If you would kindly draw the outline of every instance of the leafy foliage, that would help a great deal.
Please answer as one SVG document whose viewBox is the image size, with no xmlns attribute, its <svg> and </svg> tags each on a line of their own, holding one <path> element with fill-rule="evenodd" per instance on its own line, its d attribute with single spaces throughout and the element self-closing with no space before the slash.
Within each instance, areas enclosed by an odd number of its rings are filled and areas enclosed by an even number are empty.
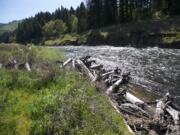
<svg viewBox="0 0 180 135">
<path fill-rule="evenodd" d="M 161 19 L 169 17 L 167 16 L 172 16 L 179 15 L 180 11 L 179 0 L 87 0 L 86 6 L 83 2 L 75 9 L 71 7 L 70 9 L 65 8 L 62 6 L 56 10 L 52 13 L 46 12 L 41 12 L 37 14 L 33 17 L 25 19 L 20 23 L 18 24 L 18 28 L 11 34 L 6 33 L 0 37 L 0 42 L 14 42 L 16 36 L 16 42 L 21 43 L 38 43 L 42 42 L 46 40 L 50 37 L 57 37 L 61 34 L 74 33 L 81 33 L 87 30 L 96 29 L 107 26 L 130 22 L 135 22 L 139 21 L 153 18 L 154 19 Z M 61 20 L 66 24 L 66 28 L 63 23 L 56 20 Z M 58 24 L 60 23 L 56 29 L 55 25 L 56 23 Z"/>
<path fill-rule="evenodd" d="M 61 20 L 57 19 L 56 20 L 47 22 L 43 27 L 43 33 L 45 37 L 57 37 L 61 35 L 62 34 L 66 33 L 67 29 L 67 28 L 66 24 Z"/>
<path fill-rule="evenodd" d="M 70 32 L 73 33 L 77 32 L 78 26 L 78 18 L 74 15 L 70 15 L 68 23 L 69 28 L 68 26 Z"/>
<path fill-rule="evenodd" d="M 122 134 L 127 135 L 128 133 L 126 127 L 125 127 L 121 117 L 116 113 L 108 102 L 108 99 L 100 93 L 96 92 L 94 88 L 85 81 L 78 75 L 74 73 L 61 72 L 54 76 L 52 81 L 50 77 L 48 80 L 48 85 L 44 80 L 49 73 L 43 74 L 36 72 L 30 74 L 30 73 L 19 71 L 11 71 L 1 70 L 0 72 L 2 76 L 1 77 L 0 83 L 3 89 L 1 89 L 0 102 L 1 106 L 0 119 L 0 134 L 5 135 L 5 134 L 14 135 L 14 134 L 21 135 L 21 134 L 26 135 L 30 134 L 34 135 L 36 134 L 40 135 L 47 134 L 82 134 L 86 135 L 101 134 Z M 36 87 L 41 83 L 41 87 Z"/>
</svg>

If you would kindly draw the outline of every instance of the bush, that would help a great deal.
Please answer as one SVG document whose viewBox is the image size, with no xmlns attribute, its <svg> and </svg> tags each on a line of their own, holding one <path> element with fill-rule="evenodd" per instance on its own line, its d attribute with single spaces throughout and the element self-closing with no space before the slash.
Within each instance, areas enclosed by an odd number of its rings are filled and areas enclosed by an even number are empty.
<svg viewBox="0 0 180 135">
<path fill-rule="evenodd" d="M 43 27 L 43 33 L 45 37 L 58 37 L 62 34 L 66 33 L 67 31 L 67 27 L 65 23 L 61 20 L 59 19 L 55 19 L 57 20 L 50 21 L 46 23 Z"/>
</svg>

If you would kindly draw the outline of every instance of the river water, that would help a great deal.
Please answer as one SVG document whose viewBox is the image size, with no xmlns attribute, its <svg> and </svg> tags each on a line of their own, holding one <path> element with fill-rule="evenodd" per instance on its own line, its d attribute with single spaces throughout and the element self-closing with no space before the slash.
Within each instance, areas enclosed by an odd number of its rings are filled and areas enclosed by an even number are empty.
<svg viewBox="0 0 180 135">
<path fill-rule="evenodd" d="M 144 88 L 145 90 L 155 94 L 159 96 L 163 96 L 166 92 L 170 92 L 171 94 L 176 96 L 180 96 L 180 50 L 172 49 L 161 49 L 156 47 L 152 48 L 139 49 L 127 47 L 122 47 L 100 46 L 95 47 L 79 46 L 65 46 L 63 47 L 56 47 L 56 48 L 64 51 L 65 52 L 65 56 L 66 58 L 73 57 L 77 57 L 89 55 L 93 57 L 99 63 L 105 65 L 105 68 L 111 69 L 117 67 L 121 68 L 123 72 L 130 72 L 131 74 L 131 83 L 138 85 Z M 179 105 L 180 105 L 180 98 L 177 97 L 176 99 Z"/>
</svg>

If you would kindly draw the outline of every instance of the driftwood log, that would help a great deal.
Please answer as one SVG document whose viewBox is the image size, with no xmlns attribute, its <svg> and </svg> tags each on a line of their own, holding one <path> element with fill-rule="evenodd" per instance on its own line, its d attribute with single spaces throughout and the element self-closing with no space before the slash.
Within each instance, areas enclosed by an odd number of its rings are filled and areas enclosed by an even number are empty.
<svg viewBox="0 0 180 135">
<path fill-rule="evenodd" d="M 121 83 L 123 79 L 124 78 L 120 78 L 119 80 L 114 83 L 111 87 L 107 89 L 106 94 L 108 95 L 112 93 L 114 89 L 118 87 Z"/>
<path fill-rule="evenodd" d="M 31 68 L 29 63 L 27 61 L 25 64 L 25 67 L 27 71 L 31 71 Z"/>
<path fill-rule="evenodd" d="M 67 65 L 72 62 L 72 58 L 69 58 L 68 60 L 63 63 L 61 67 L 63 67 L 63 68 Z"/>
<path fill-rule="evenodd" d="M 81 68 L 81 72 L 82 72 L 87 75 L 90 79 L 91 81 L 95 80 L 95 77 L 94 76 L 90 71 L 80 59 L 77 59 L 76 61 L 77 63 L 80 67 Z"/>
<path fill-rule="evenodd" d="M 130 73 L 125 73 L 127 74 L 122 73 L 121 69 L 117 68 L 113 70 L 107 70 L 103 68 L 103 65 L 97 64 L 95 60 L 91 59 L 90 55 L 85 57 L 76 59 L 69 59 L 63 63 L 62 67 L 67 67 L 65 66 L 72 62 L 71 66 L 80 72 L 86 75 L 97 88 L 99 88 L 100 87 L 96 85 L 102 83 L 103 85 L 101 86 L 106 86 L 106 93 L 112 106 L 114 107 L 116 111 L 122 115 L 125 115 L 125 118 L 127 118 L 126 122 L 124 118 L 127 127 L 132 134 L 140 133 L 139 130 L 144 130 L 149 132 L 149 134 L 154 133 L 160 135 L 180 135 L 179 118 L 180 114 L 179 109 L 173 105 L 171 99 L 170 101 L 169 94 L 168 94 L 163 98 L 155 102 L 150 103 L 146 103 L 129 92 L 125 90 L 123 90 L 119 92 L 121 85 L 128 81 Z M 135 123 L 128 122 L 132 118 L 135 120 L 138 118 L 143 119 L 141 120 L 146 119 L 146 123 L 144 123 L 145 126 L 143 128 L 143 124 L 139 124 Z M 156 106 L 154 109 L 151 105 L 150 107 L 151 103 L 152 105 L 156 104 Z M 127 116 L 127 115 L 131 117 L 129 120 Z M 101 89 L 104 90 L 104 87 Z M 120 103 L 119 101 L 120 98 Z M 127 124 L 130 123 L 129 125 Z"/>
<path fill-rule="evenodd" d="M 3 66 L 4 65 L 0 63 L 0 70 Z"/>
</svg>

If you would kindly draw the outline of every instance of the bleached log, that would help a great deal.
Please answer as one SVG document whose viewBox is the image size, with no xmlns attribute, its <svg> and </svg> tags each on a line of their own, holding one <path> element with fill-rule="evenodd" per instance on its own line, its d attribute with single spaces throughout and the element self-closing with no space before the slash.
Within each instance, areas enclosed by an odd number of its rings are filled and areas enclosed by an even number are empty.
<svg viewBox="0 0 180 135">
<path fill-rule="evenodd" d="M 144 104 L 144 102 L 130 93 L 128 91 L 125 95 L 125 99 L 131 103 L 136 104 Z"/>
<path fill-rule="evenodd" d="M 88 68 L 93 69 L 98 69 L 96 70 L 103 68 L 103 66 L 101 65 L 93 65 Z"/>
<path fill-rule="evenodd" d="M 66 66 L 68 64 L 72 62 L 72 58 L 70 58 L 62 64 L 62 68 Z"/>
<path fill-rule="evenodd" d="M 120 79 L 118 78 L 114 78 L 116 79 L 111 79 L 112 84 L 113 83 L 117 81 L 118 80 Z"/>
<path fill-rule="evenodd" d="M 122 112 L 126 113 L 126 114 L 134 116 L 140 118 L 143 116 L 138 114 L 137 114 L 132 111 L 131 111 L 126 108 L 121 107 L 123 106 L 119 106 L 119 110 Z"/>
<path fill-rule="evenodd" d="M 118 113 L 122 116 L 122 114 L 119 110 L 118 108 L 119 108 L 118 104 L 117 103 L 112 101 L 110 97 L 108 97 L 109 99 L 109 101 L 113 107 L 116 111 Z M 135 135 L 135 134 L 131 128 L 127 123 L 127 122 L 123 117 L 123 122 L 124 122 L 129 132 L 133 135 Z"/>
<path fill-rule="evenodd" d="M 72 62 L 72 66 L 75 70 L 75 60 L 73 58 Z"/>
<path fill-rule="evenodd" d="M 122 108 L 131 112 L 135 113 L 148 117 L 150 117 L 148 113 L 141 108 L 134 104 L 128 103 L 123 103 L 125 104 L 121 104 L 120 108 Z"/>
<path fill-rule="evenodd" d="M 163 100 L 162 99 L 158 101 L 156 105 L 156 109 L 154 119 L 158 121 L 161 121 L 159 120 L 164 121 L 164 109 L 166 105 L 165 104 Z"/>
<path fill-rule="evenodd" d="M 175 109 L 168 105 L 167 104 L 166 110 L 171 116 L 173 119 L 175 125 L 173 127 L 173 133 L 171 134 L 176 135 L 180 135 L 180 124 L 179 126 L 180 122 L 180 118 L 179 120 L 180 112 L 179 111 Z"/>
<path fill-rule="evenodd" d="M 106 83 L 110 82 L 110 80 L 112 80 L 108 78 L 103 81 Z"/>
<path fill-rule="evenodd" d="M 84 74 L 85 74 L 89 77 L 92 82 L 95 78 L 93 74 L 91 72 L 80 59 L 77 59 L 76 61 L 78 65 L 82 68 L 82 72 L 84 72 Z"/>
<path fill-rule="evenodd" d="M 115 71 L 110 71 L 101 75 L 103 76 L 102 77 L 106 78 L 107 77 L 111 74 L 115 73 L 113 72 Z"/>
<path fill-rule="evenodd" d="M 13 60 L 14 68 L 17 69 L 18 69 L 17 61 L 15 60 Z"/>
<path fill-rule="evenodd" d="M 179 120 L 180 112 L 168 105 L 166 108 L 166 110 L 172 117 L 175 125 L 176 123 L 176 125 L 179 124 L 180 121 Z"/>
<path fill-rule="evenodd" d="M 97 73 L 95 71 L 93 72 L 94 78 L 92 81 L 92 82 L 96 82 L 97 81 L 99 77 Z"/>
<path fill-rule="evenodd" d="M 127 91 L 125 95 L 124 93 L 124 96 L 125 100 L 133 104 L 138 106 L 139 107 L 143 108 L 144 111 L 149 112 L 147 113 L 153 116 L 154 114 L 154 110 L 143 101 L 138 98 L 130 93 L 128 92 Z"/>
<path fill-rule="evenodd" d="M 3 66 L 4 65 L 0 63 L 0 70 Z"/>
<path fill-rule="evenodd" d="M 27 71 L 31 71 L 31 70 L 30 66 L 28 62 L 26 62 L 25 65 L 25 67 Z"/>
<path fill-rule="evenodd" d="M 124 78 L 121 78 L 117 81 L 111 86 L 107 89 L 106 93 L 107 95 L 111 94 L 114 89 L 120 85 L 123 79 Z"/>
</svg>

